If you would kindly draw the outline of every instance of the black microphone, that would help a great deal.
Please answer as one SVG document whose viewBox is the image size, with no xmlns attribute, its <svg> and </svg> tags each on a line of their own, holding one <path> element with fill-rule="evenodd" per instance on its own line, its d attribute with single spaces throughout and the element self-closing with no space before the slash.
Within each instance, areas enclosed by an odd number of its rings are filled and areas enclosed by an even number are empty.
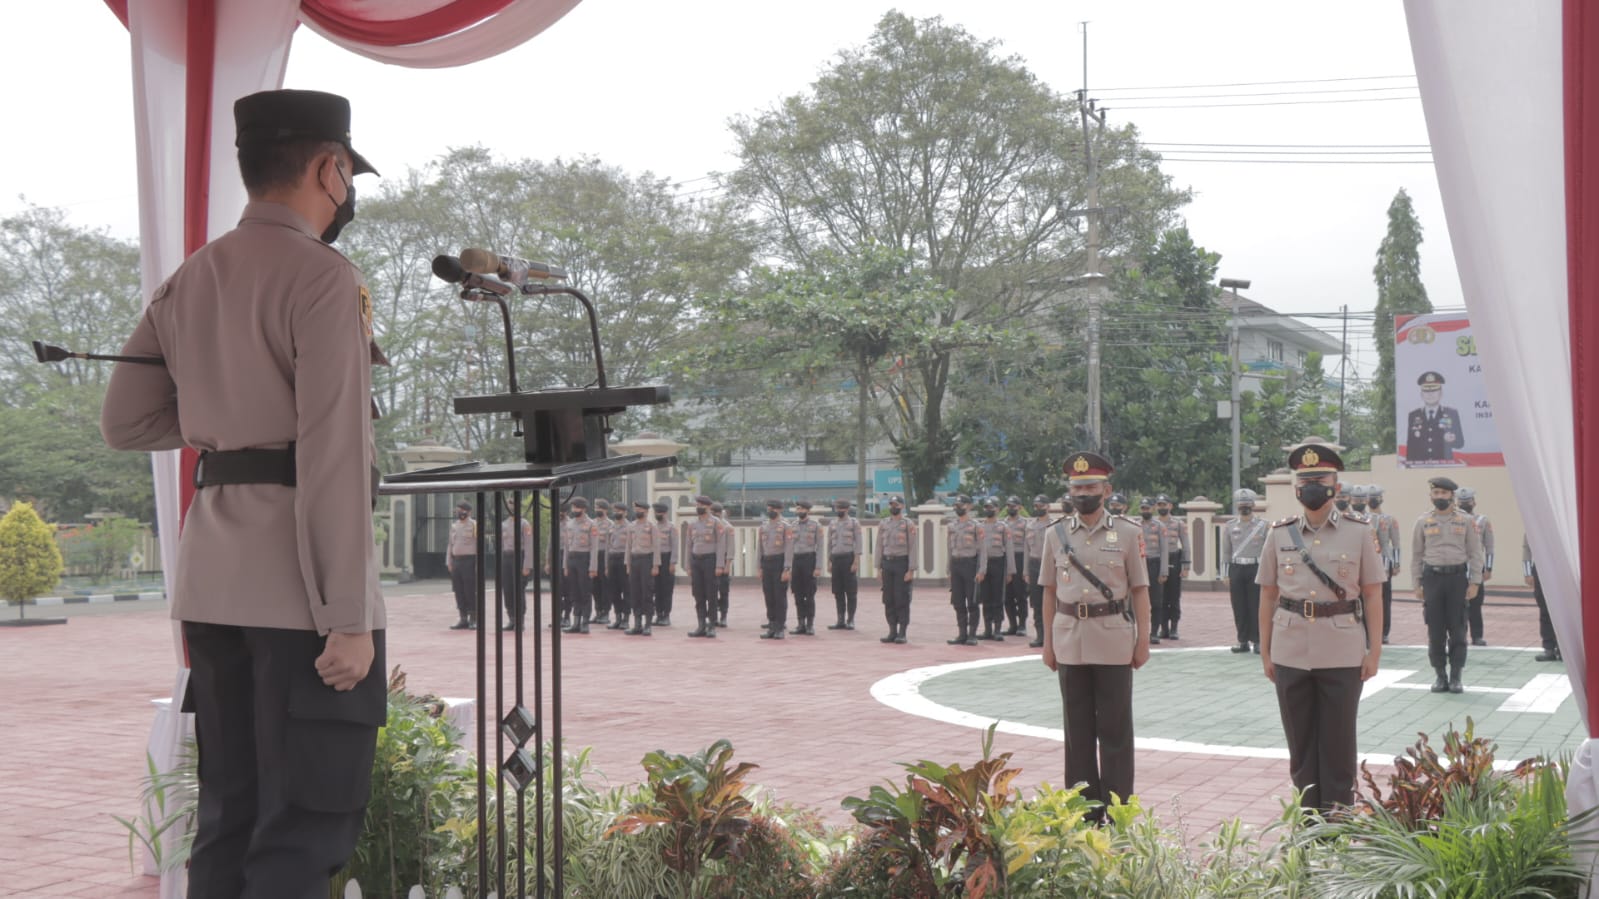
<svg viewBox="0 0 1599 899">
<path fill-rule="evenodd" d="M 480 248 L 464 248 L 460 255 L 461 264 L 466 270 L 482 274 L 490 274 L 519 287 L 530 281 L 566 279 L 566 273 L 559 267 L 501 255 Z"/>
<path fill-rule="evenodd" d="M 436 277 L 449 283 L 462 285 L 468 289 L 476 289 L 503 297 L 511 294 L 514 290 L 510 285 L 486 279 L 468 271 L 457 257 L 442 254 L 435 257 L 432 263 L 432 270 Z"/>
</svg>

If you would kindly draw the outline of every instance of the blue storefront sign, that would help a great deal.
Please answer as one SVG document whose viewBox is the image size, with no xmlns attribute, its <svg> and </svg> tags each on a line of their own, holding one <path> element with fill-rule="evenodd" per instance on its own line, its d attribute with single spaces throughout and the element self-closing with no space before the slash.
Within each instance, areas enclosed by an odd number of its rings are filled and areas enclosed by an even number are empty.
<svg viewBox="0 0 1599 899">
<path fill-rule="evenodd" d="M 873 491 L 879 493 L 903 494 L 905 490 L 902 471 L 898 469 L 873 469 Z M 935 492 L 948 493 L 958 491 L 960 480 L 960 469 L 952 467 L 942 481 L 935 486 Z"/>
</svg>

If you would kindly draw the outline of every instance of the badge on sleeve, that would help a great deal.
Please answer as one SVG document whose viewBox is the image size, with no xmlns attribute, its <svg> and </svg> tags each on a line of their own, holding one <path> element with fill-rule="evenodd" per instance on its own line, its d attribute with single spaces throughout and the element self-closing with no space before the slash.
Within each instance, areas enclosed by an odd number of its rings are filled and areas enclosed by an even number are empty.
<svg viewBox="0 0 1599 899">
<path fill-rule="evenodd" d="M 373 326 L 372 321 L 373 317 L 371 295 L 367 286 L 363 284 L 358 286 L 358 294 L 359 312 L 365 337 L 369 340 L 373 337 Z"/>
</svg>

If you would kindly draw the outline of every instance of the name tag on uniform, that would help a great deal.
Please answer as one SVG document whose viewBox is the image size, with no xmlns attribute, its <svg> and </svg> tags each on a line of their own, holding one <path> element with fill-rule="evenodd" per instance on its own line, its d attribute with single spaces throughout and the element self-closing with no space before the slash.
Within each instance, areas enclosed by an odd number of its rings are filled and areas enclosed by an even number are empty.
<svg viewBox="0 0 1599 899">
<path fill-rule="evenodd" d="M 1102 552 L 1116 554 L 1120 554 L 1123 548 L 1118 545 L 1113 545 L 1108 543 L 1099 548 Z"/>
<path fill-rule="evenodd" d="M 1431 525 L 1424 527 L 1424 535 L 1436 536 L 1441 534 L 1441 527 L 1436 525 Z"/>
</svg>

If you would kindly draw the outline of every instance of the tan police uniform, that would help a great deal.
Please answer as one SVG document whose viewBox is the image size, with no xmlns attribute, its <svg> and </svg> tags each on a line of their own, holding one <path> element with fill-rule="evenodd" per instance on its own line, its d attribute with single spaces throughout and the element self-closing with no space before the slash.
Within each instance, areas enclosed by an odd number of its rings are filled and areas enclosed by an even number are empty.
<svg viewBox="0 0 1599 899">
<path fill-rule="evenodd" d="M 691 588 L 695 601 L 696 613 L 700 627 L 689 636 L 715 636 L 716 612 L 717 569 L 725 569 L 727 548 L 726 529 L 721 520 L 710 514 L 707 499 L 705 515 L 697 515 L 688 524 L 684 537 L 683 557 L 690 574 Z"/>
<path fill-rule="evenodd" d="M 676 542 L 674 522 L 670 506 L 662 500 L 652 505 L 652 515 L 659 517 L 664 513 L 665 519 L 650 522 L 656 538 L 660 562 L 654 584 L 654 625 L 670 626 L 670 615 L 672 611 L 676 580 L 673 567 L 674 549 Z"/>
<path fill-rule="evenodd" d="M 1091 525 L 1079 514 L 1046 528 L 1040 563 L 1040 581 L 1044 588 L 1046 651 L 1053 653 L 1064 710 L 1067 784 L 1085 783 L 1084 797 L 1107 803 L 1113 794 L 1125 798 L 1134 792 L 1134 732 L 1132 710 L 1133 665 L 1140 638 L 1138 590 L 1149 587 L 1141 526 L 1100 509 Z M 1082 451 L 1067 459 L 1066 472 L 1086 481 L 1105 480 L 1113 469 L 1103 456 Z M 1092 577 L 1071 562 L 1071 552 Z"/>
<path fill-rule="evenodd" d="M 858 593 L 858 561 L 861 553 L 862 539 L 861 527 L 858 519 L 848 514 L 848 507 L 836 507 L 835 511 L 842 513 L 828 526 L 827 537 L 830 582 L 835 601 L 837 620 L 829 629 L 853 629 Z"/>
<path fill-rule="evenodd" d="M 515 518 L 506 511 L 501 519 L 499 541 L 497 589 L 505 612 L 508 626 L 518 626 L 523 622 L 526 611 L 526 590 L 534 554 L 532 524 L 527 518 L 521 519 L 520 538 L 519 542 Z"/>
<path fill-rule="evenodd" d="M 176 558 L 171 614 L 182 623 L 191 670 L 184 708 L 194 712 L 199 745 L 197 831 L 188 871 L 190 896 L 277 896 L 327 895 L 330 871 L 343 867 L 355 849 L 368 799 L 377 728 L 384 723 L 386 703 L 385 619 L 373 532 L 376 463 L 370 365 L 384 361 L 372 340 L 371 296 L 358 270 L 289 205 L 253 199 L 233 230 L 198 249 L 157 289 L 122 354 L 164 359 L 164 365 L 118 364 L 112 373 L 101 415 L 102 434 L 111 447 L 132 450 L 196 449 L 203 453 Z M 325 189 L 330 167 L 347 188 L 334 222 L 351 210 L 349 179 L 372 168 L 350 147 L 348 101 L 316 91 L 265 91 L 242 98 L 233 107 L 241 156 L 271 160 L 286 135 L 342 143 L 352 163 L 320 161 L 315 175 Z M 371 634 L 373 658 L 365 678 L 342 693 L 325 684 L 315 667 L 329 634 Z M 284 189 L 299 194 L 302 180 Z"/>
<path fill-rule="evenodd" d="M 1048 511 L 1048 499 L 1040 495 L 1034 498 L 1035 516 L 1029 520 L 1024 539 L 1024 563 L 1025 581 L 1028 591 L 1028 603 L 1031 609 L 1036 637 L 1029 645 L 1036 648 L 1043 645 L 1043 610 L 1042 606 L 1043 586 L 1040 580 L 1042 548 L 1046 530 L 1052 521 Z"/>
<path fill-rule="evenodd" d="M 626 541 L 625 554 L 627 565 L 630 601 L 633 617 L 633 626 L 626 632 L 630 635 L 651 635 L 655 611 L 655 580 L 662 562 L 656 531 L 649 517 L 649 509 L 635 506 L 635 512 L 638 516 L 623 529 Z"/>
<path fill-rule="evenodd" d="M 567 533 L 561 547 L 563 562 L 563 593 L 570 615 L 570 625 L 564 630 L 568 633 L 587 634 L 593 615 L 593 580 L 597 572 L 597 555 L 601 542 L 601 532 L 596 522 L 588 516 L 586 501 L 580 496 L 573 501 L 578 514 L 569 518 Z"/>
<path fill-rule="evenodd" d="M 473 625 L 476 613 L 475 607 L 478 537 L 477 521 L 468 517 L 464 519 L 459 518 L 451 524 L 447 549 L 447 567 L 451 575 L 452 589 L 460 617 L 455 629 L 468 629 Z"/>
<path fill-rule="evenodd" d="M 912 584 L 904 579 L 906 575 L 916 570 L 917 548 L 915 524 L 902 515 L 892 515 L 879 521 L 876 549 L 876 561 L 883 592 L 885 616 L 890 628 L 889 635 L 879 642 L 898 642 L 906 640 L 904 634 L 910 616 L 909 611 L 912 598 Z"/>
<path fill-rule="evenodd" d="M 948 525 L 946 531 L 946 549 L 949 560 L 950 600 L 956 616 L 958 631 L 957 636 L 948 642 L 952 645 L 976 645 L 980 606 L 978 574 L 986 569 L 988 558 L 988 549 L 982 526 L 968 515 L 956 515 Z M 961 501 L 970 502 L 962 496 Z"/>
<path fill-rule="evenodd" d="M 1030 519 L 1021 515 L 1020 498 L 1013 496 L 1007 499 L 1006 515 L 1000 520 L 1007 526 L 1011 558 L 1009 568 L 1011 575 L 1006 581 L 1004 599 L 1004 635 L 1025 635 L 1028 604 L 1028 588 L 1026 558 L 1027 535 L 1031 527 Z"/>
<path fill-rule="evenodd" d="M 1480 536 L 1470 516 L 1453 507 L 1446 511 L 1429 511 L 1418 518 L 1413 529 L 1411 566 L 1413 582 L 1423 587 L 1423 611 L 1429 638 L 1429 662 L 1438 674 L 1440 683 L 1446 680 L 1445 663 L 1450 667 L 1447 676 L 1451 690 L 1467 660 L 1467 595 L 1474 584 L 1480 587 L 1484 558 Z"/>
<path fill-rule="evenodd" d="M 978 640 L 1003 641 L 1003 635 L 1006 589 L 1011 576 L 1015 574 L 1010 529 L 1006 523 L 996 517 L 987 517 L 988 508 L 985 504 L 985 518 L 978 524 L 985 549 L 985 563 L 978 569 L 981 576 L 979 590 L 983 627 L 983 633 L 976 635 Z"/>
</svg>

